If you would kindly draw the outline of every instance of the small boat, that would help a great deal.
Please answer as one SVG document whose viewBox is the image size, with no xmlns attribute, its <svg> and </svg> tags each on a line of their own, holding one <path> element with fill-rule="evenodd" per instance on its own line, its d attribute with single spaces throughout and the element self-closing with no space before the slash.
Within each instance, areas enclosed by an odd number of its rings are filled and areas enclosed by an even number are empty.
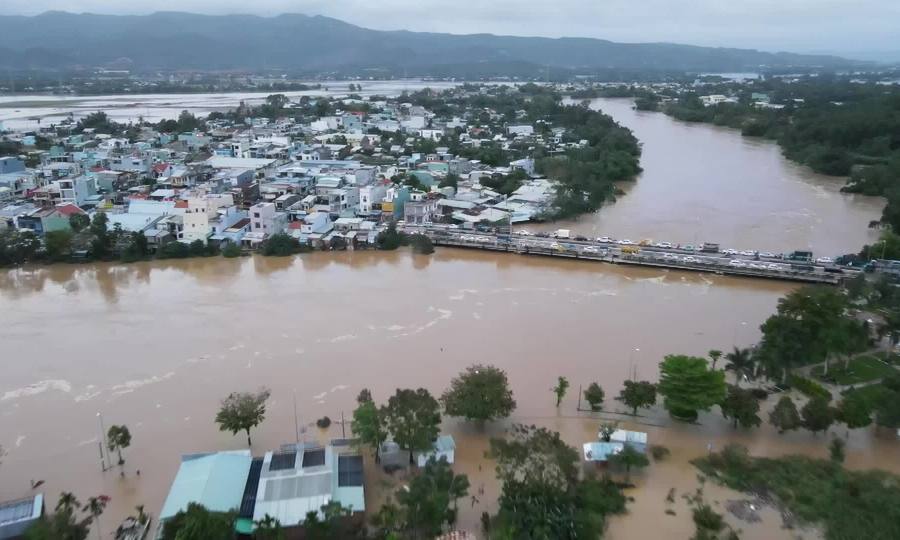
<svg viewBox="0 0 900 540">
<path fill-rule="evenodd" d="M 129 517 L 124 520 L 117 529 L 115 535 L 115 540 L 144 540 L 150 528 L 150 524 L 151 520 L 148 516 L 144 516 L 144 521 L 142 524 L 136 517 Z"/>
</svg>

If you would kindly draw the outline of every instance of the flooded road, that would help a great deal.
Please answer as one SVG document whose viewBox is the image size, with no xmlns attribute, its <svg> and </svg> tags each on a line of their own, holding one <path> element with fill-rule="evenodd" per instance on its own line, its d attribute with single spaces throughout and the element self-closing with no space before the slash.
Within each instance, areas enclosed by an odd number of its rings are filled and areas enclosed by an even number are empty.
<svg viewBox="0 0 900 540">
<path fill-rule="evenodd" d="M 100 492 L 113 498 L 104 524 L 107 530 L 139 503 L 158 513 L 182 453 L 242 448 L 244 438 L 220 432 L 213 421 L 219 400 L 231 392 L 267 387 L 273 390 L 266 421 L 252 436 L 256 454 L 294 439 L 292 398 L 295 394 L 304 426 L 323 416 L 350 418 L 358 390 L 368 386 L 380 403 L 398 387 L 425 387 L 438 395 L 458 371 L 475 362 L 492 363 L 506 370 L 519 404 L 511 421 L 546 425 L 560 431 L 572 446 L 595 438 L 599 420 L 576 412 L 578 387 L 597 380 L 607 392 L 607 410 L 616 411 L 615 395 L 633 366 L 640 378 L 656 379 L 658 361 L 667 353 L 705 354 L 707 349 L 746 345 L 758 338 L 757 328 L 791 284 L 440 248 L 430 258 L 402 252 L 313 253 L 294 258 L 205 259 L 125 265 L 65 265 L 0 273 L 0 335 L 3 345 L 3 376 L 0 380 L 0 442 L 9 452 L 0 468 L 0 500 L 28 494 L 30 480 L 43 480 L 51 502 L 60 490 L 73 490 L 83 499 Z M 670 425 L 664 414 L 656 410 L 643 419 L 652 441 L 672 448 L 672 460 L 649 468 L 630 515 L 612 520 L 612 538 L 637 538 L 649 525 L 648 516 L 669 519 L 674 531 L 691 525 L 685 509 L 664 517 L 662 504 L 670 486 L 693 490 L 695 471 L 685 461 L 703 453 L 709 440 L 717 446 L 738 437 L 757 453 L 803 452 L 825 455 L 824 440 L 800 433 L 780 438 L 766 428 L 740 437 L 716 414 L 701 418 L 703 426 Z M 488 434 L 500 434 L 507 424 L 490 425 L 485 433 L 447 419 L 445 429 L 457 437 L 459 470 L 469 473 L 478 502 L 461 504 L 460 525 L 477 531 L 481 511 L 492 509 L 497 489 L 490 464 L 482 460 Z M 127 477 L 99 471 L 97 412 L 101 412 L 106 425 L 126 423 L 133 433 L 132 447 L 125 451 Z M 850 438 L 849 463 L 897 470 L 896 445 L 874 439 L 863 430 Z M 557 411 L 550 388 L 560 374 L 572 380 L 572 390 Z M 369 505 L 381 498 L 388 483 L 370 468 Z M 304 436 L 308 439 L 342 435 L 338 423 L 326 434 L 311 426 Z"/>
<path fill-rule="evenodd" d="M 608 236 L 636 241 L 646 238 L 685 244 L 716 242 L 727 248 L 780 252 L 810 249 L 824 257 L 859 251 L 865 243 L 878 239 L 878 233 L 867 228 L 870 221 L 879 219 L 885 199 L 839 193 L 846 179 L 817 174 L 784 158 L 778 146 L 769 140 L 742 137 L 739 131 L 710 125 L 679 122 L 661 113 L 632 110 L 630 99 L 597 99 L 592 104 L 632 130 L 642 145 L 641 164 L 643 171 L 636 181 L 622 184 L 625 194 L 596 213 L 575 220 L 541 225 L 523 224 L 524 228 L 535 231 L 567 228 L 589 237 Z"/>
</svg>

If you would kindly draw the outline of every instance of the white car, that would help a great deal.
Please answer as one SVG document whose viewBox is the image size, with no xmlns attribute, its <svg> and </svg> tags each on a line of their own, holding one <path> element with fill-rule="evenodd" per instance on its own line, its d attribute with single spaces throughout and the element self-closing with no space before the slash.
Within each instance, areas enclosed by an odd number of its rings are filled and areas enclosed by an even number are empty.
<svg viewBox="0 0 900 540">
<path fill-rule="evenodd" d="M 770 263 L 766 265 L 766 268 L 770 270 L 774 270 L 779 271 L 783 269 L 781 265 L 774 263 Z"/>
<path fill-rule="evenodd" d="M 776 256 L 774 253 L 770 252 L 760 252 L 759 255 L 761 257 L 771 258 L 775 258 Z"/>
<path fill-rule="evenodd" d="M 691 256 L 686 256 L 682 258 L 683 261 L 689 263 L 693 263 L 700 262 L 698 261 L 700 260 L 695 257 Z"/>
<path fill-rule="evenodd" d="M 738 251 L 734 249 L 730 249 L 730 248 L 722 251 L 723 254 L 730 255 L 738 254 Z"/>
<path fill-rule="evenodd" d="M 619 240 L 617 243 L 621 245 L 634 245 L 634 242 L 628 239 L 622 239 L 624 240 Z"/>
<path fill-rule="evenodd" d="M 493 241 L 493 238 L 489 236 L 479 236 L 481 237 L 477 237 L 477 241 L 480 242 L 485 243 Z"/>
<path fill-rule="evenodd" d="M 736 267 L 747 267 L 746 263 L 736 259 L 729 261 L 729 266 Z"/>
<path fill-rule="evenodd" d="M 669 253 L 665 253 L 664 255 L 663 253 L 663 258 L 669 260 L 676 260 L 679 258 L 678 255 L 673 254 Z"/>
<path fill-rule="evenodd" d="M 668 249 L 672 248 L 674 246 L 669 242 L 660 242 L 656 244 L 656 247 Z"/>
<path fill-rule="evenodd" d="M 595 254 L 599 253 L 599 251 L 596 247 L 590 246 L 587 246 L 583 247 L 582 252 L 587 253 L 591 253 Z"/>
<path fill-rule="evenodd" d="M 815 262 L 819 264 L 832 264 L 834 263 L 834 259 L 830 257 L 818 257 Z"/>
<path fill-rule="evenodd" d="M 680 246 L 680 249 L 688 251 L 693 251 L 695 250 L 695 246 L 691 244 L 686 245 Z"/>
<path fill-rule="evenodd" d="M 606 243 L 612 243 L 613 239 L 611 237 L 605 236 L 601 236 L 603 237 L 596 238 L 597 242 Z"/>
<path fill-rule="evenodd" d="M 554 242 L 549 245 L 550 250 L 551 249 L 561 249 L 560 243 Z"/>
<path fill-rule="evenodd" d="M 533 236 L 533 233 L 530 232 L 526 230 L 519 230 L 515 232 L 515 234 L 523 236 Z"/>
</svg>

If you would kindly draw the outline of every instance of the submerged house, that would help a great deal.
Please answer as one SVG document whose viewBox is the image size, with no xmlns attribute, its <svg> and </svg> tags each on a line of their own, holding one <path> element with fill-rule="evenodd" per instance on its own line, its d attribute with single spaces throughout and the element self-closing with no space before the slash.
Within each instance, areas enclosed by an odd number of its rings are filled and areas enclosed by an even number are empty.
<svg viewBox="0 0 900 540">
<path fill-rule="evenodd" d="M 199 504 L 213 512 L 228 512 L 240 508 L 251 466 L 252 456 L 248 450 L 183 455 L 182 461 L 159 516 L 156 538 L 161 538 L 165 523 L 174 517 L 178 512 L 186 510 L 190 503 Z"/>
<path fill-rule="evenodd" d="M 26 531 L 43 516 L 43 494 L 38 494 L 31 497 L 0 503 L 0 540 L 9 540 L 23 538 Z"/>
<path fill-rule="evenodd" d="M 424 467 L 430 458 L 434 458 L 437 462 L 442 459 L 446 460 L 448 464 L 453 464 L 455 457 L 455 449 L 456 447 L 454 438 L 450 435 L 440 435 L 434 442 L 431 450 L 423 452 L 417 452 L 415 456 L 416 462 L 419 467 Z"/>
<path fill-rule="evenodd" d="M 248 492 L 252 491 L 252 483 L 256 483 L 255 495 L 251 510 L 246 504 L 242 506 L 240 519 L 237 528 L 239 532 L 252 531 L 253 522 L 261 521 L 267 514 L 280 522 L 288 538 L 299 538 L 302 534 L 301 528 L 309 512 L 315 512 L 324 517 L 320 508 L 332 502 L 339 503 L 342 507 L 350 509 L 356 519 L 360 519 L 365 508 L 363 457 L 349 448 L 334 443 L 326 446 L 303 444 L 283 445 L 279 451 L 268 452 L 258 465 L 258 478 L 251 477 L 247 486 Z"/>
</svg>

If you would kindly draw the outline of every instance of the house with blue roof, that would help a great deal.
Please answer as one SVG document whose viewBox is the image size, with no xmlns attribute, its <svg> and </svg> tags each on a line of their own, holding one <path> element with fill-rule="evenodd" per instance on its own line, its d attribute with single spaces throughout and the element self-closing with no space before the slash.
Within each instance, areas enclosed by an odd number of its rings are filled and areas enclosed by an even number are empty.
<svg viewBox="0 0 900 540">
<path fill-rule="evenodd" d="M 180 512 L 185 511 L 190 503 L 197 503 L 214 512 L 226 512 L 240 509 L 251 466 L 252 458 L 250 450 L 241 450 L 210 453 L 190 454 L 182 456 L 182 461 L 159 515 L 157 538 L 161 537 L 165 522 Z"/>
</svg>

